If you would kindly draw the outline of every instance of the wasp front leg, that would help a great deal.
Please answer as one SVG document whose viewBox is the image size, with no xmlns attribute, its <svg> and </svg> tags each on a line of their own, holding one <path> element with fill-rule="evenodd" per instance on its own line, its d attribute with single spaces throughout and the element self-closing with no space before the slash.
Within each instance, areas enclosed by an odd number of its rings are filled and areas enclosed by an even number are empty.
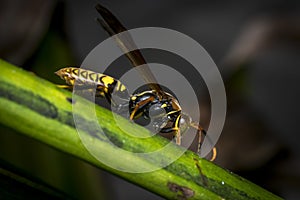
<svg viewBox="0 0 300 200">
<path fill-rule="evenodd" d="M 181 134 L 179 126 L 181 115 L 179 115 L 176 119 L 175 124 L 174 122 L 174 126 L 173 130 L 174 128 L 174 134 L 175 132 L 174 136 L 176 140 L 176 144 L 181 145 Z"/>
<path fill-rule="evenodd" d="M 194 122 L 192 122 L 191 121 L 190 126 L 196 129 L 197 130 L 198 140 L 198 144 L 197 153 L 199 154 L 201 149 L 202 141 L 202 133 L 206 138 L 207 134 L 205 130 L 201 125 Z M 212 152 L 212 158 L 211 156 L 210 161 L 214 161 L 216 159 L 217 153 L 216 147 L 213 147 Z"/>
</svg>

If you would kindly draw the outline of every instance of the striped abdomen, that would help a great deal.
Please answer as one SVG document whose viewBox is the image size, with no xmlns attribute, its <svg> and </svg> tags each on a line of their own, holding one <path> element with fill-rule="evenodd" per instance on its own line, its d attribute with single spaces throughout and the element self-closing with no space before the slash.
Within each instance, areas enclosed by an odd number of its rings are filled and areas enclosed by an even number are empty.
<svg viewBox="0 0 300 200">
<path fill-rule="evenodd" d="M 63 68 L 55 73 L 68 83 L 66 84 L 74 86 L 74 85 L 76 81 L 76 85 L 88 86 L 91 85 L 93 86 L 96 85 L 97 89 L 99 95 L 107 97 L 111 97 L 112 92 L 115 92 L 115 94 L 121 97 L 123 96 L 127 96 L 127 90 L 125 86 L 118 80 L 114 79 L 114 78 L 104 74 L 98 73 L 92 71 L 79 68 L 71 67 L 66 67 L 68 68 Z"/>
</svg>

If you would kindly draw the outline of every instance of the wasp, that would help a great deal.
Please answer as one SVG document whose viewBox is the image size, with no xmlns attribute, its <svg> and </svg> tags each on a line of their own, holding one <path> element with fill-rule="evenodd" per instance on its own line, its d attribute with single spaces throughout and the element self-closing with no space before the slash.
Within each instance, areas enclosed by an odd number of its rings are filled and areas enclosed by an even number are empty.
<svg viewBox="0 0 300 200">
<path fill-rule="evenodd" d="M 118 80 L 110 76 L 92 71 L 74 67 L 70 67 L 62 68 L 55 73 L 68 84 L 63 88 L 72 88 L 76 81 L 76 86 L 83 89 L 96 88 L 96 97 L 103 97 L 116 109 L 118 113 L 124 113 L 129 111 L 129 119 L 134 121 L 134 120 L 142 118 L 147 120 L 151 118 L 154 131 L 159 131 L 161 135 L 165 135 L 170 134 L 175 140 L 177 145 L 181 145 L 181 134 L 183 130 L 191 127 L 197 129 L 198 143 L 197 153 L 200 152 L 202 140 L 202 135 L 206 136 L 206 132 L 199 123 L 193 122 L 190 116 L 182 112 L 182 109 L 177 99 L 171 94 L 164 91 L 157 82 L 140 51 L 139 50 L 129 51 L 127 49 L 137 49 L 131 37 L 127 32 L 124 38 L 114 37 L 114 38 L 119 46 L 124 52 L 128 52 L 125 54 L 134 67 L 141 65 L 145 65 L 146 66 L 140 73 L 149 87 L 149 89 L 141 92 L 129 93 L 125 85 Z M 112 36 L 116 35 L 127 30 L 109 10 L 99 4 L 95 7 L 102 17 L 102 19 L 97 18 L 97 20 L 104 29 Z M 213 154 L 211 160 L 214 160 L 216 156 L 216 149 L 213 147 Z M 112 98 L 112 93 L 119 98 L 117 102 Z"/>
</svg>

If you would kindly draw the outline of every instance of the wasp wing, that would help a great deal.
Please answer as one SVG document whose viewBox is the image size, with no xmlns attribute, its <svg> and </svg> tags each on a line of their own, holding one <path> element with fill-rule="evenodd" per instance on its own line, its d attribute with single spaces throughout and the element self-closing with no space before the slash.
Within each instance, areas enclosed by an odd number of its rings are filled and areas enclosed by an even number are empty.
<svg viewBox="0 0 300 200">
<path fill-rule="evenodd" d="M 136 68 L 141 75 L 146 83 L 149 85 L 150 89 L 155 90 L 160 96 L 165 96 L 165 94 L 160 86 L 157 82 L 154 76 L 146 62 L 146 61 L 141 53 L 137 48 L 131 36 L 127 30 L 113 14 L 107 9 L 98 3 L 96 6 L 97 11 L 99 12 L 103 19 L 103 20 L 97 18 L 97 20 L 101 25 L 108 33 L 109 35 L 114 37 L 118 45 L 135 68 L 136 67 L 141 65 L 145 66 L 141 68 Z M 121 36 L 116 34 L 122 33 L 120 32 L 124 32 Z M 129 51 L 133 49 L 136 50 Z"/>
</svg>

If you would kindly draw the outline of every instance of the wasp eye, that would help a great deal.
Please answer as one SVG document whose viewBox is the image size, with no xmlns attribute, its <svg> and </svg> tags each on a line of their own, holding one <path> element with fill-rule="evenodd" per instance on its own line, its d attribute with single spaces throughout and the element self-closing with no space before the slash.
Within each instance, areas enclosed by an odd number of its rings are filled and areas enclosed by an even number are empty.
<svg viewBox="0 0 300 200">
<path fill-rule="evenodd" d="M 166 113 L 165 109 L 160 106 L 162 105 L 156 104 L 154 105 L 152 105 L 149 110 L 149 115 L 152 119 L 152 117 L 156 118 L 158 117 L 162 117 L 166 115 Z"/>
</svg>

